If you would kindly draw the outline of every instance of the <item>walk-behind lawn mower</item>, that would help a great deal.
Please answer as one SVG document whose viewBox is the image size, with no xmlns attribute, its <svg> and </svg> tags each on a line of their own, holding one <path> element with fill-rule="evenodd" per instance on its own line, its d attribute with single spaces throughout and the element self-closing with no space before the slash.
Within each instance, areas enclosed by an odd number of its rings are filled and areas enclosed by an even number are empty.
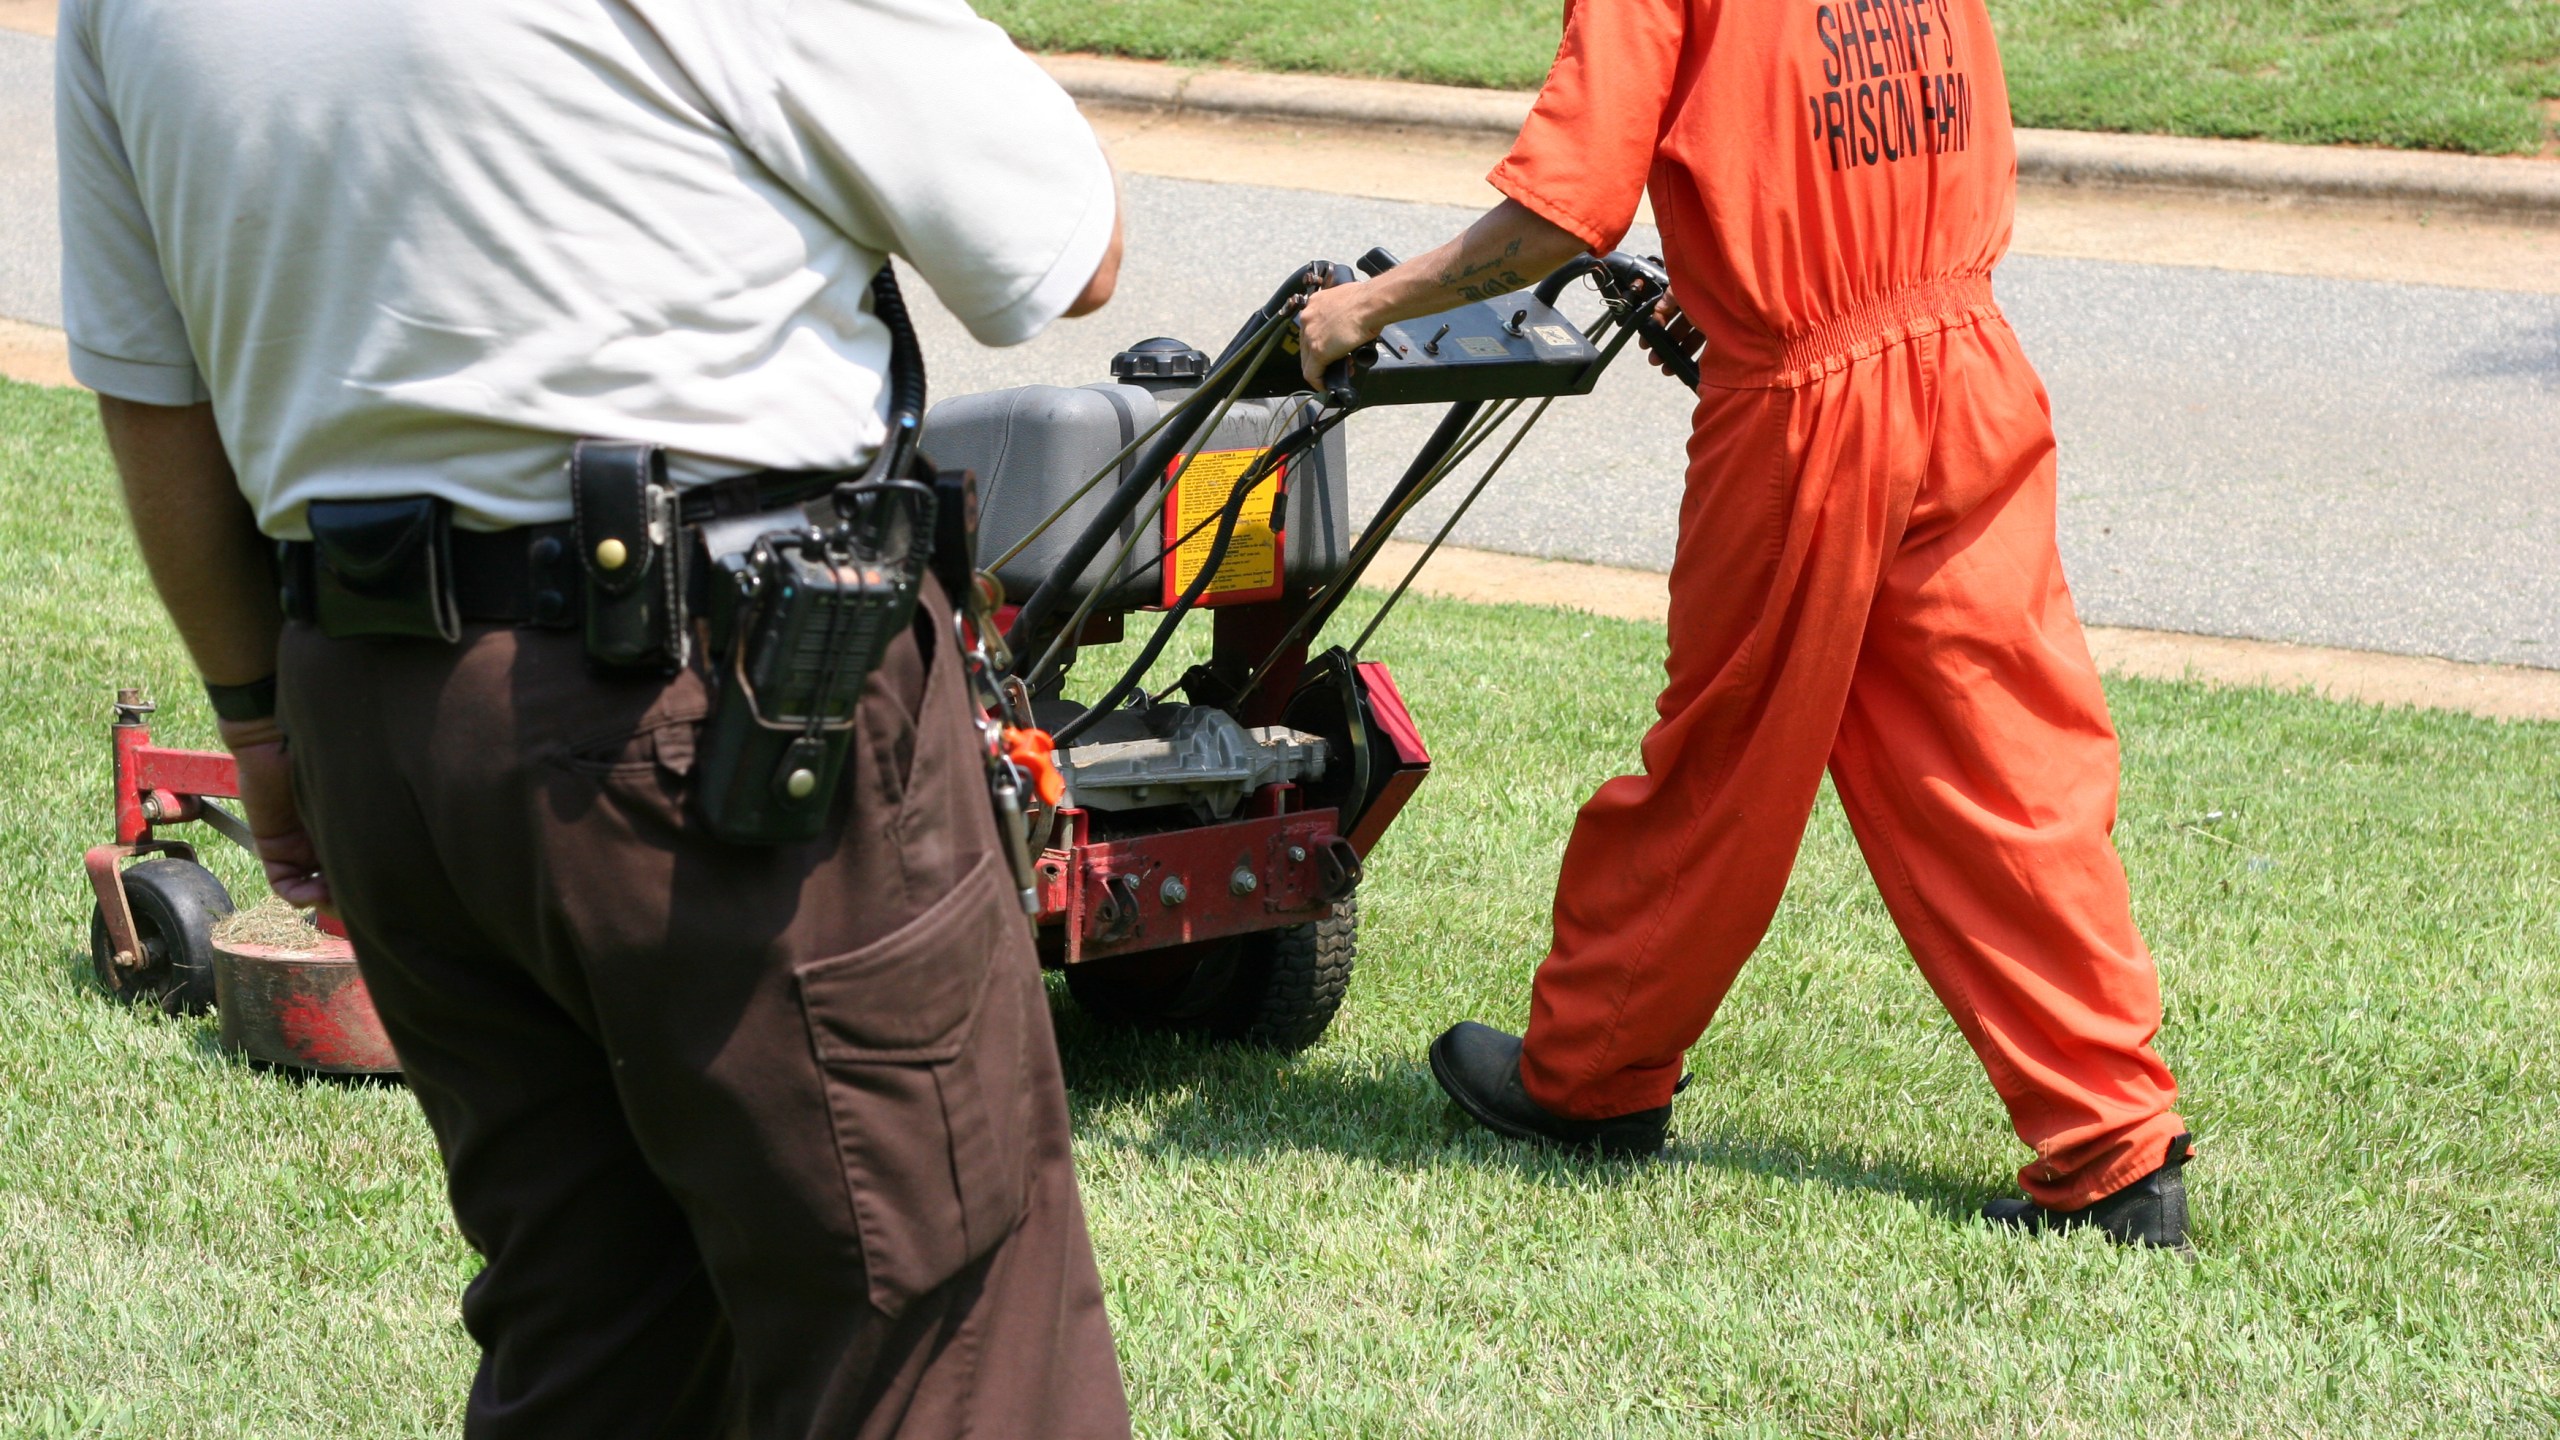
<svg viewBox="0 0 2560 1440">
<path fill-rule="evenodd" d="M 925 415 L 922 446 L 940 466 L 976 473 L 978 583 L 961 608 L 1019 885 L 1046 966 L 1062 969 L 1076 1002 L 1106 1022 L 1188 1029 L 1291 1051 L 1315 1042 L 1338 1010 L 1356 958 L 1357 894 L 1367 858 L 1431 766 L 1425 743 L 1385 666 L 1358 656 L 1415 576 L 1409 571 L 1349 646 L 1310 647 L 1414 506 L 1480 452 L 1492 457 L 1431 543 L 1436 549 L 1555 397 L 1587 393 L 1632 338 L 1667 342 L 1652 313 L 1667 284 L 1657 261 L 1619 254 L 1578 260 L 1536 287 L 1393 327 L 1310 394 L 1301 374 L 1292 319 L 1304 295 L 1357 277 L 1330 261 L 1300 267 L 1214 357 L 1172 339 L 1146 340 L 1115 357 L 1106 384 L 1025 387 L 948 399 Z M 116 842 L 89 851 L 94 965 L 109 992 L 183 1013 L 219 1006 L 223 1044 L 258 1061 L 333 1072 L 395 1068 L 342 939 L 322 935 L 294 948 L 213 940 L 232 899 L 186 844 L 157 838 L 159 827 L 198 820 L 245 844 L 246 830 L 218 801 L 237 792 L 227 755 L 153 748 L 139 695 L 123 692 L 116 707 Z M 1363 527 L 1351 526 L 1341 423 L 1366 407 L 1426 404 L 1447 412 Z M 1133 659 L 1081 704 L 1066 693 L 1080 651 L 1125 640 L 1135 615 L 1147 632 Z M 1202 609 L 1212 617 L 1208 657 L 1154 689 L 1150 677 L 1184 617 Z M 1555 308 L 1564 287 L 1588 277 L 1605 306 L 1587 332 Z M 1358 267 L 1373 276 L 1395 262 L 1374 249 Z"/>
</svg>

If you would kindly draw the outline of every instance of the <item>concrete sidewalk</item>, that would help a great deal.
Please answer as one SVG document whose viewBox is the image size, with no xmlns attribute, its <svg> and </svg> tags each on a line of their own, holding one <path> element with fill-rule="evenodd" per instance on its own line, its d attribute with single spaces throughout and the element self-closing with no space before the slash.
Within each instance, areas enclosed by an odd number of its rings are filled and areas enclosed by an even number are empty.
<svg viewBox="0 0 2560 1440">
<path fill-rule="evenodd" d="M 2221 195 L 2473 214 L 2560 227 L 2560 162 L 2175 137 L 2028 129 L 2017 131 L 2020 182 Z M 1085 55 L 1049 55 L 1041 62 L 1079 101 L 1337 124 L 1512 136 L 1518 131 L 1535 96 L 1530 92 L 1495 91 L 1403 82 L 1195 67 Z"/>
<path fill-rule="evenodd" d="M 2018 133 L 2020 180 L 2025 184 L 2209 194 L 2291 202 L 2338 203 L 2440 213 L 2466 213 L 2530 224 L 2560 226 L 2560 162 L 2399 151 L 2022 128 Z M 1533 93 L 1305 74 L 1284 74 L 1075 54 L 1049 54 L 1040 61 L 1081 102 L 1354 126 L 1511 137 L 1527 115 Z M 57 0 L 0 0 L 0 29 L 51 37 L 56 25 Z"/>
</svg>

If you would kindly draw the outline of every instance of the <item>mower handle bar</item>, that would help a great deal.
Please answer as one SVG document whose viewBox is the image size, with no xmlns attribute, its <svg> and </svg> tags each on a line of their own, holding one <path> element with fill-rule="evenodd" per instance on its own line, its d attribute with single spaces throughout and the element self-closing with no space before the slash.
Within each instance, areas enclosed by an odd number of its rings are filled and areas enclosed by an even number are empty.
<svg viewBox="0 0 2560 1440">
<path fill-rule="evenodd" d="M 1326 286 L 1353 282 L 1361 272 L 1373 277 L 1397 265 L 1397 256 L 1380 246 L 1363 254 L 1356 269 L 1331 260 L 1312 260 L 1293 271 L 1236 333 L 1209 368 L 1207 380 L 1184 401 L 1042 583 L 1024 601 L 1005 640 L 1017 656 L 1025 653 L 1068 589 L 1181 454 L 1210 414 L 1249 377 L 1237 374 L 1232 385 L 1217 383 L 1257 344 L 1270 337 L 1273 325 L 1287 324 L 1306 296 Z M 1542 303 L 1553 305 L 1566 286 L 1585 275 L 1592 275 L 1611 307 L 1692 391 L 1700 378 L 1695 360 L 1679 352 L 1666 328 L 1653 316 L 1654 303 L 1669 293 L 1668 277 L 1658 261 L 1619 251 L 1604 257 L 1580 255 L 1541 281 L 1534 293 Z M 1480 407 L 1466 402 L 1453 407 L 1395 487 L 1395 493 L 1408 492 L 1435 464 Z M 1356 356 L 1345 356 L 1326 368 L 1324 398 L 1341 410 L 1355 405 Z"/>
</svg>

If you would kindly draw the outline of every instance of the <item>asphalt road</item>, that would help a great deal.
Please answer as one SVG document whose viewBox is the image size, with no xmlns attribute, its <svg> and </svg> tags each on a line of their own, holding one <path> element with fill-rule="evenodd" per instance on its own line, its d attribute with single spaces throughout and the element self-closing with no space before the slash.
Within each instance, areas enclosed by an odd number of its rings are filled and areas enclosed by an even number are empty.
<svg viewBox="0 0 2560 1440">
<path fill-rule="evenodd" d="M 52 123 L 52 41 L 38 37 L 0 30 L 0 317 L 58 325 L 60 300 Z"/>
<path fill-rule="evenodd" d="M 2017 256 L 1996 277 L 2000 299 L 2049 385 L 2061 441 L 2061 543 L 2085 619 L 2101 623 L 2560 668 L 2560 297 Z M 1443 207 L 1131 176 L 1131 251 L 1118 302 L 1102 314 L 1006 352 L 979 349 L 929 303 L 921 305 L 937 393 L 1105 378 L 1109 356 L 1129 340 L 1167 333 L 1212 350 L 1291 267 L 1318 254 L 1348 259 L 1375 243 L 1409 254 L 1443 238 L 1469 216 Z M 1589 398 L 1558 403 L 1459 529 L 1456 544 L 1665 569 L 1673 546 L 1687 403 L 1676 386 L 1630 359 Z M 0 33 L 0 316 L 59 324 L 49 142 L 49 42 Z M 1384 413 L 1356 418 L 1351 437 L 1355 505 L 1375 501 L 1429 426 L 1429 415 Z M 1427 535 L 1443 512 L 1428 510 L 1405 533 Z"/>
</svg>

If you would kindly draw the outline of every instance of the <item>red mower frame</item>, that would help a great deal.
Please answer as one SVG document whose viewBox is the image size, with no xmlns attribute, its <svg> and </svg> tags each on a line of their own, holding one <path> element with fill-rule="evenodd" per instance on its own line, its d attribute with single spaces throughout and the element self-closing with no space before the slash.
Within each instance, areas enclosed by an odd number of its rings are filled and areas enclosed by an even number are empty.
<svg viewBox="0 0 2560 1440">
<path fill-rule="evenodd" d="M 92 924 L 92 962 L 102 987 L 126 1003 L 152 1002 L 175 1014 L 199 1013 L 208 1003 L 218 1012 L 221 1046 L 252 1061 L 301 1071 L 356 1075 L 397 1073 L 399 1065 L 366 991 L 342 927 L 324 915 L 312 943 L 287 946 L 213 938 L 214 924 L 232 909 L 231 897 L 200 863 L 195 845 L 158 835 L 160 826 L 199 822 L 255 854 L 247 823 L 219 802 L 239 798 L 237 767 L 229 753 L 157 747 L 146 724 L 155 707 L 137 689 L 118 690 L 112 729 L 114 842 L 87 849 L 82 863 L 97 901 Z"/>
</svg>

